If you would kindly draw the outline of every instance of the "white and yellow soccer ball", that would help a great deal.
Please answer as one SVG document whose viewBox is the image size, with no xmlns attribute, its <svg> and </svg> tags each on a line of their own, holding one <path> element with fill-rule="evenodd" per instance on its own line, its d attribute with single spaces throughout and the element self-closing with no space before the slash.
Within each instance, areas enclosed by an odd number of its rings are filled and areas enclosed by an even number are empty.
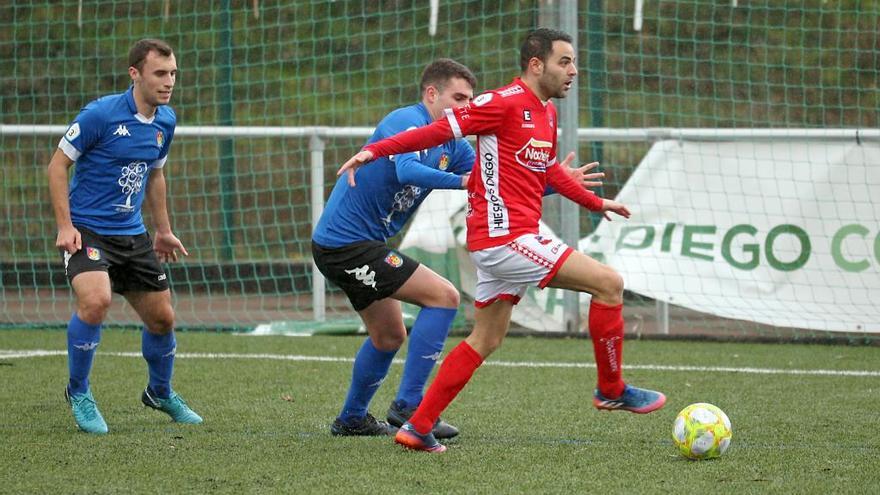
<svg viewBox="0 0 880 495">
<path fill-rule="evenodd" d="M 728 417 L 720 408 L 708 403 L 694 403 L 685 408 L 676 416 L 672 436 L 676 447 L 682 455 L 690 459 L 697 460 L 715 458 L 723 454 L 729 446 L 732 435 L 731 423 Z"/>
</svg>

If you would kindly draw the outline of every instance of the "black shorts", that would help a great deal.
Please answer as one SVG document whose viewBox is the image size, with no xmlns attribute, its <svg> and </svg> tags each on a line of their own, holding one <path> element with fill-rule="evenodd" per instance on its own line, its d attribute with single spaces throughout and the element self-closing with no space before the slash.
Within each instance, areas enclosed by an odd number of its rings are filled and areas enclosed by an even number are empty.
<svg viewBox="0 0 880 495">
<path fill-rule="evenodd" d="M 108 272 L 113 292 L 123 294 L 130 291 L 144 291 L 151 292 L 168 290 L 169 286 L 167 276 L 154 251 L 152 241 L 148 233 L 130 236 L 118 236 L 102 235 L 82 226 L 75 226 L 82 236 L 82 248 L 71 256 L 64 252 L 65 273 L 70 282 L 77 274 L 93 271 L 103 271 Z"/>
<path fill-rule="evenodd" d="M 361 311 L 375 301 L 386 298 L 396 292 L 412 275 L 419 266 L 419 262 L 390 248 L 382 242 L 376 241 L 359 242 L 338 248 L 326 248 L 312 241 L 312 253 L 316 265 L 325 278 L 341 288 L 345 293 L 356 311 Z"/>
</svg>

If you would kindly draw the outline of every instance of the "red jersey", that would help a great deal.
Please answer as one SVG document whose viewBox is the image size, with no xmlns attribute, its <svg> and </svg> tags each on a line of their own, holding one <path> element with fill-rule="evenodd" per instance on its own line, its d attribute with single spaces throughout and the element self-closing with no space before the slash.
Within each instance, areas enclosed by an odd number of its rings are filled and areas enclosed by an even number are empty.
<svg viewBox="0 0 880 495">
<path fill-rule="evenodd" d="M 434 141 L 443 142 L 454 136 L 477 135 L 476 160 L 468 184 L 467 241 L 469 250 L 473 251 L 506 244 L 521 235 L 538 232 L 542 209 L 542 197 L 548 183 L 565 196 L 592 210 L 601 210 L 602 200 L 585 189 L 557 166 L 556 146 L 557 142 L 556 111 L 552 102 L 543 102 L 517 77 L 509 86 L 481 94 L 465 107 L 446 110 L 446 117 L 426 126 L 369 145 L 364 148 L 378 157 L 433 145 Z"/>
</svg>

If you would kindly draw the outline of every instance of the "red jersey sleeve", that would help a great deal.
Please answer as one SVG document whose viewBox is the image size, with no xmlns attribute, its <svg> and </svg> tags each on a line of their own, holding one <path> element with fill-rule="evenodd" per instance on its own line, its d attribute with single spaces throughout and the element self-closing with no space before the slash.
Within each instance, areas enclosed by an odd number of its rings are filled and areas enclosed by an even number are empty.
<svg viewBox="0 0 880 495">
<path fill-rule="evenodd" d="M 444 118 L 440 118 L 429 125 L 400 133 L 367 145 L 362 149 L 373 153 L 374 159 L 402 153 L 417 151 L 443 144 L 454 137 L 448 121 Z"/>
</svg>

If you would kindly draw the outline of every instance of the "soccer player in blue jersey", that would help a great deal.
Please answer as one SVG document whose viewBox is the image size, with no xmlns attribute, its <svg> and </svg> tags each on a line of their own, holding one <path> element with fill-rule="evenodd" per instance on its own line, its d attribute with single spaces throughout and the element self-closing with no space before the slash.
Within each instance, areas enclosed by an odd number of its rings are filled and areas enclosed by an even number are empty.
<svg viewBox="0 0 880 495">
<path fill-rule="evenodd" d="M 111 292 L 121 293 L 143 321 L 142 352 L 148 366 L 148 385 L 141 395 L 143 405 L 167 413 L 175 422 L 197 424 L 203 421 L 170 386 L 177 340 L 173 332 L 174 316 L 167 277 L 161 262 L 177 261 L 179 253 L 188 254 L 182 243 L 172 232 L 166 204 L 166 183 L 163 171 L 176 126 L 176 115 L 168 105 L 176 81 L 177 63 L 171 47 L 161 40 L 143 39 L 132 45 L 129 54 L 129 74 L 133 83 L 127 92 L 102 97 L 86 105 L 68 128 L 48 166 L 49 191 L 58 229 L 56 246 L 62 250 L 66 275 L 76 296 L 76 308 L 67 330 L 69 379 L 65 394 L 78 427 L 88 433 L 107 434 L 108 428 L 97 406 L 89 385 L 89 376 L 94 356 L 100 341 L 102 324 L 111 303 Z M 155 231 L 152 239 L 144 226 L 141 207 L 145 200 L 151 210 Z M 75 163 L 73 176 L 68 185 L 68 169 Z"/>
<path fill-rule="evenodd" d="M 333 435 L 358 436 L 389 435 L 408 420 L 422 400 L 424 386 L 440 354 L 459 305 L 459 293 L 451 283 L 427 267 L 387 246 L 387 239 L 397 234 L 433 189 L 465 189 L 475 156 L 473 148 L 464 139 L 453 139 L 438 146 L 377 161 L 379 166 L 358 169 L 357 187 L 351 187 L 344 176 L 337 181 L 312 237 L 313 255 L 316 265 L 326 278 L 342 289 L 361 318 L 369 335 L 356 355 L 349 390 L 341 411 L 330 428 Z M 439 59 L 425 67 L 420 84 L 422 98 L 420 103 L 395 110 L 382 119 L 368 143 L 374 142 L 408 129 L 427 125 L 443 115 L 444 109 L 464 106 L 471 101 L 476 80 L 469 68 L 449 59 Z M 403 374 L 397 395 L 387 412 L 388 423 L 374 418 L 368 411 L 370 401 L 386 376 L 393 358 L 406 337 L 400 300 L 422 307 L 411 330 Z M 603 177 L 601 173 L 586 174 L 597 162 L 568 172 L 588 187 L 602 184 L 590 181 Z M 455 427 L 438 418 L 432 430 L 436 438 L 451 438 L 459 433 Z"/>
<path fill-rule="evenodd" d="M 333 435 L 389 435 L 397 430 L 393 427 L 406 421 L 421 401 L 424 385 L 441 351 L 459 305 L 459 294 L 453 284 L 419 262 L 388 247 L 385 241 L 398 233 L 433 189 L 464 189 L 474 158 L 473 148 L 462 138 L 433 148 L 385 159 L 381 166 L 364 168 L 357 188 L 350 187 L 343 178 L 337 181 L 312 237 L 312 246 L 315 263 L 324 276 L 343 290 L 360 316 L 369 335 L 356 355 L 349 391 L 341 411 L 330 428 Z M 468 68 L 450 59 L 438 59 L 426 67 L 421 78 L 421 102 L 392 111 L 378 125 L 369 143 L 411 128 L 427 125 L 440 116 L 445 108 L 464 106 L 472 99 L 476 79 Z M 412 327 L 404 371 L 396 399 L 391 404 L 387 416 L 392 425 L 376 419 L 367 411 L 369 403 L 387 373 L 394 356 L 406 338 L 400 300 L 418 305 L 421 309 Z M 451 438 L 459 433 L 454 427 L 438 419 L 433 431 L 439 438 Z"/>
</svg>

